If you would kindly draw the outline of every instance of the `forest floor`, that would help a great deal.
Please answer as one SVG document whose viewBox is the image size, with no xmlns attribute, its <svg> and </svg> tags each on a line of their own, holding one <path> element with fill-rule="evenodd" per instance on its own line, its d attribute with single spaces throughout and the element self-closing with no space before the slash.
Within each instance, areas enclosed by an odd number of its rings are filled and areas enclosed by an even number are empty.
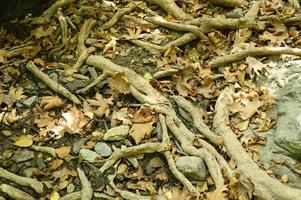
<svg viewBox="0 0 301 200">
<path fill-rule="evenodd" d="M 270 170 L 259 164 L 260 156 L 254 145 L 266 145 L 266 140 L 259 134 L 274 127 L 277 120 L 266 113 L 276 104 L 275 96 L 257 80 L 268 75 L 270 68 L 280 63 L 301 58 L 301 17 L 299 1 L 263 0 L 249 2 L 242 0 L 209 0 L 205 2 L 198 0 L 155 0 L 135 1 L 59 0 L 39 17 L 33 18 L 29 16 L 13 22 L 25 26 L 28 33 L 2 27 L 0 31 L 0 199 L 84 199 L 166 199 L 170 200 L 206 199 L 210 200 L 225 199 L 301 199 L 301 190 L 287 186 L 289 181 L 286 176 L 278 177 Z M 246 139 L 243 132 L 250 128 L 254 133 L 253 137 Z"/>
</svg>

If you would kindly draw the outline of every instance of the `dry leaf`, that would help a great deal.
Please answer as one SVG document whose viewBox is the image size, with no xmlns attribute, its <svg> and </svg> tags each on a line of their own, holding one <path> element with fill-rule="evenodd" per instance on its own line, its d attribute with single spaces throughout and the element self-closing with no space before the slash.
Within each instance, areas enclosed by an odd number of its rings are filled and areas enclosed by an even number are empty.
<svg viewBox="0 0 301 200">
<path fill-rule="evenodd" d="M 64 103 L 61 98 L 60 98 L 57 96 L 44 96 L 41 101 L 41 105 L 40 106 L 45 110 L 50 110 L 54 108 L 58 108 L 63 106 L 64 104 Z"/>
<path fill-rule="evenodd" d="M 120 93 L 127 94 L 130 92 L 130 85 L 127 81 L 123 74 L 121 73 L 117 73 L 111 78 L 110 78 L 108 82 L 109 86 L 113 91 L 114 92 Z"/>
<path fill-rule="evenodd" d="M 55 149 L 55 151 L 57 155 L 59 158 L 63 158 L 67 156 L 70 152 L 71 151 L 71 147 L 63 147 Z"/>
<path fill-rule="evenodd" d="M 32 136 L 28 135 L 23 135 L 19 137 L 14 140 L 15 141 L 15 145 L 21 147 L 30 147 L 33 143 Z"/>
<path fill-rule="evenodd" d="M 210 192 L 206 193 L 206 200 L 226 200 L 227 193 L 226 195 L 226 193 L 228 189 L 225 187 L 221 187 L 216 189 L 212 192 Z"/>
<path fill-rule="evenodd" d="M 96 93 L 95 99 L 89 99 L 87 100 L 88 104 L 84 104 L 84 111 L 85 113 L 92 112 L 98 117 L 102 117 L 104 114 L 107 118 L 109 116 L 110 112 L 109 105 L 113 105 L 112 98 L 108 98 L 108 99 L 103 98 L 101 94 L 100 93 Z M 94 108 L 92 107 L 96 107 L 96 109 Z"/>
<path fill-rule="evenodd" d="M 138 123 L 133 124 L 129 132 L 130 132 L 130 134 L 133 138 L 136 144 L 138 144 L 140 143 L 142 139 L 150 137 L 154 129 L 153 125 L 152 127 L 152 122 L 147 122 L 149 123 L 137 124 Z"/>
<path fill-rule="evenodd" d="M 64 162 L 62 159 L 56 159 L 52 161 L 50 165 L 49 170 L 53 171 L 59 168 Z"/>
</svg>

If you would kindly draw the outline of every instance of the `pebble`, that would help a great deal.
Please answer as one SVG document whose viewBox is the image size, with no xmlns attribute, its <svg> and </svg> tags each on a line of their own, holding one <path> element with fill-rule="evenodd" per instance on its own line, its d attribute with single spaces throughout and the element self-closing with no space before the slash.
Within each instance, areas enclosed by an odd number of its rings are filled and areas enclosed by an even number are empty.
<svg viewBox="0 0 301 200">
<path fill-rule="evenodd" d="M 180 171 L 190 180 L 203 181 L 207 179 L 208 173 L 207 169 L 202 159 L 198 157 L 194 156 L 184 156 L 182 157 L 181 157 L 176 161 L 176 165 L 179 170 Z"/>
<path fill-rule="evenodd" d="M 95 162 L 96 159 L 101 157 L 100 156 L 98 153 L 97 153 L 91 150 L 87 149 L 82 149 L 79 151 L 79 155 L 85 160 L 89 162 Z"/>
<path fill-rule="evenodd" d="M 27 150 L 23 150 L 20 154 L 17 154 L 12 157 L 12 160 L 19 163 L 19 162 L 23 162 L 31 159 L 34 158 L 34 153 L 31 151 Z"/>
<path fill-rule="evenodd" d="M 129 126 L 122 125 L 120 126 L 119 126 L 109 129 L 104 135 L 103 139 L 106 141 L 117 141 L 122 140 L 127 137 L 129 130 Z"/>
<path fill-rule="evenodd" d="M 94 150 L 103 157 L 108 157 L 112 154 L 112 150 L 111 147 L 107 144 L 103 142 L 97 142 L 94 147 Z"/>
</svg>

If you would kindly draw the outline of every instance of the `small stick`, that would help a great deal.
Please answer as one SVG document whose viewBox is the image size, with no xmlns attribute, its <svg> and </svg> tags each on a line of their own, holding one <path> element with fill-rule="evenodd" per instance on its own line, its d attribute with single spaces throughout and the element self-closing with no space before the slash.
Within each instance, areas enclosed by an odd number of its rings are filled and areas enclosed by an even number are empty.
<svg viewBox="0 0 301 200">
<path fill-rule="evenodd" d="M 76 93 L 80 94 L 78 93 L 85 93 L 93 87 L 98 84 L 102 81 L 108 76 L 106 75 L 108 74 L 104 73 L 102 74 L 94 80 L 88 85 L 84 88 L 81 89 L 76 92 Z"/>
<path fill-rule="evenodd" d="M 65 88 L 53 80 L 48 77 L 48 76 L 35 66 L 35 65 L 33 61 L 29 61 L 26 66 L 27 69 L 31 72 L 38 78 L 42 81 L 50 88 L 54 91 L 60 94 L 74 102 L 75 104 L 79 104 L 81 103 L 79 99 L 69 91 Z"/>
<path fill-rule="evenodd" d="M 62 44 L 65 44 L 67 41 L 69 36 L 67 35 L 69 35 L 68 32 L 68 23 L 65 17 L 64 17 L 62 12 L 60 11 L 58 11 L 58 20 L 60 25 L 61 33 Z"/>
<path fill-rule="evenodd" d="M 96 20 L 92 19 L 88 19 L 90 20 L 85 21 L 81 28 L 79 33 L 78 36 L 77 52 L 80 54 L 86 49 L 85 42 L 85 41 L 88 37 L 93 27 L 96 23 Z"/>
<path fill-rule="evenodd" d="M 79 168 L 77 168 L 77 171 L 81 182 L 82 188 L 80 195 L 80 199 L 83 200 L 91 200 L 93 196 L 93 190 L 91 186 L 91 184 L 87 178 L 84 172 L 84 171 Z"/>
</svg>

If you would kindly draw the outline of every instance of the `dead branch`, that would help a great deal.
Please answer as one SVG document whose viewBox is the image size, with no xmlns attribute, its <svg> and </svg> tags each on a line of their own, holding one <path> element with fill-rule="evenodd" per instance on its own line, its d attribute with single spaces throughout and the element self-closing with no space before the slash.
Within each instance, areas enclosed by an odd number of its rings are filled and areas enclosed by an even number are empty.
<svg viewBox="0 0 301 200">
<path fill-rule="evenodd" d="M 181 20 L 190 19 L 193 17 L 183 11 L 182 9 L 178 7 L 176 3 L 172 0 L 147 0 L 147 2 L 158 5 L 159 6 L 170 15 L 177 19 L 183 19 Z"/>
<path fill-rule="evenodd" d="M 247 5 L 248 3 L 247 1 L 243 0 L 210 0 L 209 2 L 216 5 L 224 7 L 243 7 Z"/>
<path fill-rule="evenodd" d="M 85 93 L 93 87 L 97 85 L 103 81 L 107 76 L 107 75 L 106 73 L 102 73 L 102 74 L 90 83 L 90 84 L 83 88 L 75 92 L 79 94 L 80 93 Z"/>
<path fill-rule="evenodd" d="M 62 44 L 65 44 L 67 41 L 69 37 L 68 27 L 68 23 L 65 17 L 64 17 L 62 12 L 60 11 L 56 12 L 58 13 L 58 20 L 60 25 L 61 33 Z"/>
<path fill-rule="evenodd" d="M 23 186 L 28 186 L 35 190 L 36 192 L 41 193 L 43 192 L 43 184 L 40 182 L 32 178 L 24 177 L 19 176 L 12 173 L 2 168 L 0 168 L 0 177 L 11 181 Z"/>
<path fill-rule="evenodd" d="M 90 47 L 86 49 L 85 48 L 83 52 L 82 50 L 82 52 L 74 65 L 72 66 L 71 71 L 72 73 L 77 72 L 78 72 L 83 63 L 85 62 L 86 58 L 94 52 L 96 51 L 96 48 L 92 46 L 93 47 Z"/>
<path fill-rule="evenodd" d="M 241 175 L 249 180 L 253 183 L 254 189 L 254 195 L 262 199 L 268 200 L 273 199 L 280 199 L 293 200 L 298 199 L 301 195 L 301 190 L 291 188 L 283 184 L 271 177 L 265 172 L 259 168 L 257 164 L 255 163 L 244 149 L 238 140 L 235 134 L 232 130 L 228 125 L 230 123 L 229 118 L 229 112 L 226 106 L 233 101 L 231 95 L 231 91 L 227 88 L 221 92 L 216 103 L 215 109 L 216 113 L 214 117 L 214 121 L 213 125 L 217 133 L 218 133 L 222 136 L 224 140 L 224 144 L 231 158 L 234 159 L 237 165 L 237 170 Z"/>
<path fill-rule="evenodd" d="M 176 69 L 170 68 L 172 69 L 169 69 L 158 71 L 153 74 L 153 77 L 157 79 L 165 77 L 171 76 L 175 74 L 180 70 Z"/>
<path fill-rule="evenodd" d="M 104 30 L 108 29 L 116 24 L 119 20 L 120 19 L 125 15 L 129 13 L 137 7 L 140 3 L 141 2 L 132 2 L 130 3 L 124 8 L 119 9 L 113 16 L 109 21 L 103 24 L 99 27 L 99 30 Z"/>
<path fill-rule="evenodd" d="M 262 16 L 257 19 L 260 21 L 264 21 L 277 20 L 287 25 L 293 24 L 297 24 L 297 23 L 301 22 L 301 15 L 298 15 L 293 17 L 289 17 L 287 18 L 281 17 L 274 15 L 270 15 L 266 16 Z"/>
<path fill-rule="evenodd" d="M 27 193 L 21 190 L 9 185 L 5 184 L 1 184 L 0 187 L 0 191 L 1 191 L 6 194 L 13 199 L 24 200 L 35 200 L 35 198 Z"/>
<path fill-rule="evenodd" d="M 45 11 L 44 11 L 42 15 L 38 17 L 32 19 L 31 22 L 33 24 L 44 24 L 49 22 L 51 17 L 56 13 L 59 8 L 66 6 L 75 1 L 73 0 L 58 0 L 49 8 Z"/>
<path fill-rule="evenodd" d="M 93 27 L 96 23 L 96 20 L 90 19 L 86 21 L 85 21 L 81 28 L 79 33 L 78 36 L 77 52 L 80 54 L 86 49 L 85 45 L 85 41 L 88 37 Z"/>
<path fill-rule="evenodd" d="M 80 100 L 74 95 L 69 91 L 67 89 L 60 85 L 56 82 L 49 78 L 48 76 L 35 66 L 34 62 L 30 61 L 29 61 L 26 66 L 27 69 L 31 72 L 39 79 L 42 81 L 50 88 L 54 91 L 62 95 L 77 104 L 80 104 Z"/>
<path fill-rule="evenodd" d="M 49 154 L 54 157 L 57 157 L 56 153 L 55 148 L 51 147 L 41 146 L 32 145 L 30 148 L 36 151 Z"/>
<path fill-rule="evenodd" d="M 283 47 L 250 47 L 249 49 L 245 50 L 232 54 L 221 57 L 218 58 L 213 60 L 208 63 L 208 66 L 212 68 L 221 66 L 235 62 L 242 60 L 249 56 L 258 56 L 277 55 L 286 54 L 298 56 L 301 56 L 301 49 L 297 48 Z"/>
<path fill-rule="evenodd" d="M 79 168 L 77 168 L 77 171 L 81 182 L 82 188 L 80 194 L 80 199 L 83 200 L 91 200 L 93 196 L 93 190 L 91 186 L 91 184 L 87 178 L 83 170 Z"/>
</svg>

